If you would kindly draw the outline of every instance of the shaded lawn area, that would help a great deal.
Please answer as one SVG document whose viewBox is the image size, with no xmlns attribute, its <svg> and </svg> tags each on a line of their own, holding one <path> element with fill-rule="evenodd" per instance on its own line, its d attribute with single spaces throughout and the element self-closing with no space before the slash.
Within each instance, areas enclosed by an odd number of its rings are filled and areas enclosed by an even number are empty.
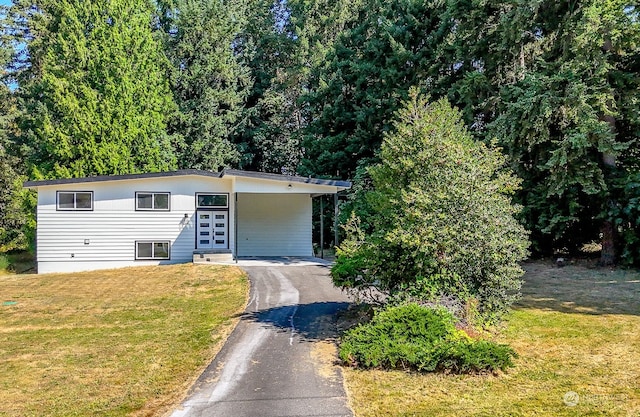
<svg viewBox="0 0 640 417">
<path fill-rule="evenodd" d="M 451 375 L 431 374 L 423 375 L 400 372 L 343 370 L 352 407 L 358 417 L 373 416 L 590 416 L 640 416 L 640 272 L 626 270 L 594 269 L 583 266 L 555 267 L 552 263 L 536 262 L 527 264 L 522 298 L 506 322 L 496 340 L 513 346 L 520 356 L 516 361 L 516 367 L 501 375 Z"/>
<path fill-rule="evenodd" d="M 235 323 L 245 304 L 249 285 L 244 272 L 234 267 L 184 264 L 167 266 L 124 268 L 115 270 L 68 274 L 26 275 L 0 275 L 0 416 L 87 416 L 160 415 L 179 400 L 207 363 L 215 354 Z"/>
</svg>

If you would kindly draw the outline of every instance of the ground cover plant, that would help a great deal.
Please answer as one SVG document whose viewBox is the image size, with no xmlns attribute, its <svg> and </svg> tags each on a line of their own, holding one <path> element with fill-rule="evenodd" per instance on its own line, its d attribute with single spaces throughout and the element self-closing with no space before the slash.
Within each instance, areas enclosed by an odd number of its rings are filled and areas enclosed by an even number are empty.
<svg viewBox="0 0 640 417">
<path fill-rule="evenodd" d="M 446 375 L 439 373 L 420 374 L 397 371 L 342 369 L 351 404 L 357 417 L 382 416 L 612 416 L 628 417 L 640 415 L 640 369 L 636 364 L 640 362 L 640 273 L 631 270 L 599 269 L 582 265 L 570 265 L 560 269 L 552 262 L 535 262 L 525 264 L 523 295 L 506 319 L 496 341 L 509 344 L 519 355 L 514 367 L 498 375 Z"/>
<path fill-rule="evenodd" d="M 348 331 L 343 337 L 340 348 L 340 357 L 343 363 L 364 368 L 373 368 L 415 370 L 420 372 L 443 371 L 464 373 L 503 370 L 512 366 L 515 353 L 509 346 L 485 340 L 477 340 L 470 337 L 462 330 L 456 329 L 456 319 L 453 314 L 444 308 L 430 308 L 412 304 L 387 308 L 377 312 L 371 321 Z"/>
<path fill-rule="evenodd" d="M 177 402 L 226 338 L 245 304 L 248 286 L 245 274 L 235 267 L 184 264 L 171 266 L 141 267 L 68 274 L 26 275 L 0 275 L 0 416 L 91 416 L 160 415 Z"/>
</svg>

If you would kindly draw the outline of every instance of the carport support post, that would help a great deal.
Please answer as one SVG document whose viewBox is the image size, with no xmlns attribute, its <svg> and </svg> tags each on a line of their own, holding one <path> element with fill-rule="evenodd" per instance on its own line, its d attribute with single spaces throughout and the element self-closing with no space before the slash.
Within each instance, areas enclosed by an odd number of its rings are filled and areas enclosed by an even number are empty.
<svg viewBox="0 0 640 417">
<path fill-rule="evenodd" d="M 320 247 L 321 251 L 320 255 L 321 259 L 324 259 L 324 254 L 323 249 L 324 251 L 324 220 L 323 199 L 323 195 L 321 195 L 320 198 Z"/>
</svg>

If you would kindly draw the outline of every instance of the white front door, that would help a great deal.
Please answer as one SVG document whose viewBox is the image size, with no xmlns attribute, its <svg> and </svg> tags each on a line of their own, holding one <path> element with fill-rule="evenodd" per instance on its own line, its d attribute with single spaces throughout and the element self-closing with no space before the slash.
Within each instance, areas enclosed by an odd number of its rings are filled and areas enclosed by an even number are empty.
<svg viewBox="0 0 640 417">
<path fill-rule="evenodd" d="M 197 213 L 197 227 L 196 229 L 197 249 L 228 249 L 228 211 L 199 211 Z"/>
</svg>

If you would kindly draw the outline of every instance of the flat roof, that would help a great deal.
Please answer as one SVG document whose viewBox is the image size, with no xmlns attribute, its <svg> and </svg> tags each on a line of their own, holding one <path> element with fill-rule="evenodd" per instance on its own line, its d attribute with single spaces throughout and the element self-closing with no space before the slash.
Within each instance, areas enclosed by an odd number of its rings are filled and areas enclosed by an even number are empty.
<svg viewBox="0 0 640 417">
<path fill-rule="evenodd" d="M 76 178 L 57 179 L 26 181 L 23 186 L 27 188 L 33 188 L 41 186 L 84 183 L 138 179 L 157 178 L 180 176 L 201 176 L 215 178 L 222 178 L 226 176 L 236 177 L 240 177 L 287 182 L 294 182 L 321 185 L 333 186 L 343 188 L 350 188 L 352 184 L 347 181 L 323 179 L 316 178 L 257 172 L 230 169 L 226 169 L 221 172 L 214 172 L 202 170 L 190 169 L 184 169 L 175 171 L 165 172 L 147 173 L 116 175 L 95 176 Z"/>
</svg>

